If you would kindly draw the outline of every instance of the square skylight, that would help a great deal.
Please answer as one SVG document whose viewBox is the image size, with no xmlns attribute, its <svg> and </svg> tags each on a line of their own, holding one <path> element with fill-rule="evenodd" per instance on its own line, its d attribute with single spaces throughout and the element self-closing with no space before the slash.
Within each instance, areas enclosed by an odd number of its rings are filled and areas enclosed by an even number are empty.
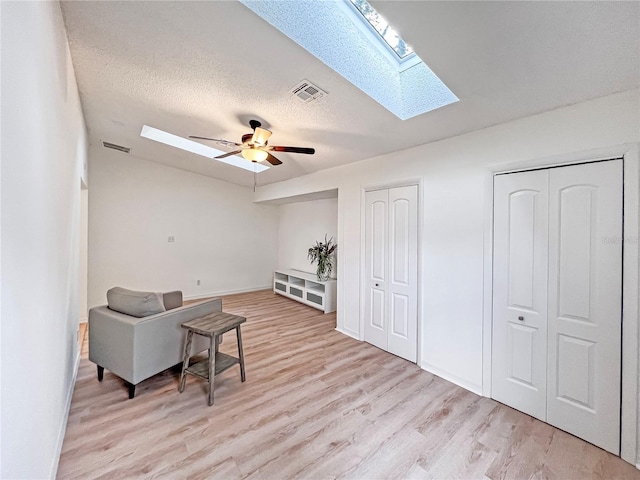
<svg viewBox="0 0 640 480">
<path fill-rule="evenodd" d="M 400 59 L 404 59 L 414 53 L 412 49 L 377 11 L 369 4 L 367 0 L 349 0 L 356 9 L 386 44 Z"/>
</svg>

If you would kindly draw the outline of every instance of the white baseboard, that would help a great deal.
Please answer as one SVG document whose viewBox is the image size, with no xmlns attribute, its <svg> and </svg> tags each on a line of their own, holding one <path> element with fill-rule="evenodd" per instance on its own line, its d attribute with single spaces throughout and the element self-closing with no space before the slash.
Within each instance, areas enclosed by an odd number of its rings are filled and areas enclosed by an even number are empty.
<svg viewBox="0 0 640 480">
<path fill-rule="evenodd" d="M 335 330 L 345 335 L 355 339 L 356 340 L 361 341 L 359 337 L 353 332 L 336 327 Z"/>
<path fill-rule="evenodd" d="M 448 373 L 427 363 L 417 364 L 422 369 L 454 384 L 472 392 L 480 396 L 484 396 L 482 392 L 482 387 L 471 383 L 456 376 Z M 336 327 L 335 330 L 345 335 L 360 341 L 363 341 L 353 332 Z"/>
<path fill-rule="evenodd" d="M 67 394 L 67 398 L 65 404 L 65 414 L 59 430 L 58 438 L 56 444 L 56 451 L 57 453 L 54 458 L 49 477 L 51 480 L 56 478 L 59 461 L 62 450 L 67 425 L 69 416 L 72 399 L 78 372 L 81 355 L 80 349 L 78 349 L 72 377 Z"/>
<path fill-rule="evenodd" d="M 461 379 L 427 363 L 417 364 L 422 369 L 454 384 L 472 392 L 480 396 L 483 396 L 482 387 L 468 382 L 465 380 Z M 335 330 L 358 341 L 362 341 L 357 335 L 356 333 L 336 327 Z"/>
<path fill-rule="evenodd" d="M 450 382 L 474 393 L 480 396 L 483 396 L 482 387 L 471 383 L 454 375 L 448 373 L 436 367 L 427 363 L 422 363 L 418 365 L 424 370 L 429 372 Z"/>
<path fill-rule="evenodd" d="M 263 286 L 259 286 L 242 289 L 229 290 L 213 292 L 206 293 L 194 295 L 190 295 L 184 296 L 184 300 L 195 300 L 234 294 L 245 293 L 264 290 L 272 290 L 273 286 L 270 284 Z"/>
</svg>

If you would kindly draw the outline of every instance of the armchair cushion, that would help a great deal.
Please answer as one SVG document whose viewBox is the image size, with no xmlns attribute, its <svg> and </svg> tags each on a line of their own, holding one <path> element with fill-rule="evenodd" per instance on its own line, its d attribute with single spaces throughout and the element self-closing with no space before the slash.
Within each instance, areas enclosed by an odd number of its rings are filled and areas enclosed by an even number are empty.
<svg viewBox="0 0 640 480">
<path fill-rule="evenodd" d="M 176 308 L 183 306 L 183 297 L 181 291 L 174 291 L 168 292 L 163 294 L 163 300 L 164 306 L 167 311 Z"/>
<path fill-rule="evenodd" d="M 162 293 L 134 291 L 119 287 L 114 287 L 107 291 L 107 299 L 109 309 L 132 316 L 139 318 L 160 313 L 166 311 Z"/>
</svg>

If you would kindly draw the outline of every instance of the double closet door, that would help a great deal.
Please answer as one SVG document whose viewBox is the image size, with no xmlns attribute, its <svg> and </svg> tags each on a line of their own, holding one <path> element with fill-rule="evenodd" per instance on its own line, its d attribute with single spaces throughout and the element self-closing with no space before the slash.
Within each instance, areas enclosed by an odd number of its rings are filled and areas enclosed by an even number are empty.
<svg viewBox="0 0 640 480">
<path fill-rule="evenodd" d="M 365 341 L 412 362 L 417 362 L 417 200 L 418 186 L 410 186 L 365 192 L 365 306 L 365 320 L 364 333 Z"/>
<path fill-rule="evenodd" d="M 623 225 L 622 194 L 623 179 L 622 160 L 607 161 L 495 176 L 494 188 L 494 241 L 492 363 L 492 397 L 502 402 L 619 455 L 621 370 L 622 252 Z"/>
</svg>

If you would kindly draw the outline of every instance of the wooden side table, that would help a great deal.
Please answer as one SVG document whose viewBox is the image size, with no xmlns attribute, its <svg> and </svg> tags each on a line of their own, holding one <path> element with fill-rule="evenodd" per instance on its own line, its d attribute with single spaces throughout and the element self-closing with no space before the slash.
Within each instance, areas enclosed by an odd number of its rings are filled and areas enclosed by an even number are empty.
<svg viewBox="0 0 640 480">
<path fill-rule="evenodd" d="M 246 322 L 247 318 L 223 312 L 217 312 L 182 323 L 182 327 L 187 329 L 187 338 L 185 346 L 181 377 L 179 388 L 181 394 L 184 390 L 187 373 L 208 381 L 209 388 L 208 406 L 214 405 L 214 377 L 236 364 L 240 364 L 241 382 L 246 381 L 243 350 L 240 327 L 242 323 Z M 189 366 L 193 333 L 210 338 L 210 345 L 208 358 Z M 222 334 L 236 328 L 238 347 L 238 358 L 219 352 L 218 348 Z"/>
</svg>

